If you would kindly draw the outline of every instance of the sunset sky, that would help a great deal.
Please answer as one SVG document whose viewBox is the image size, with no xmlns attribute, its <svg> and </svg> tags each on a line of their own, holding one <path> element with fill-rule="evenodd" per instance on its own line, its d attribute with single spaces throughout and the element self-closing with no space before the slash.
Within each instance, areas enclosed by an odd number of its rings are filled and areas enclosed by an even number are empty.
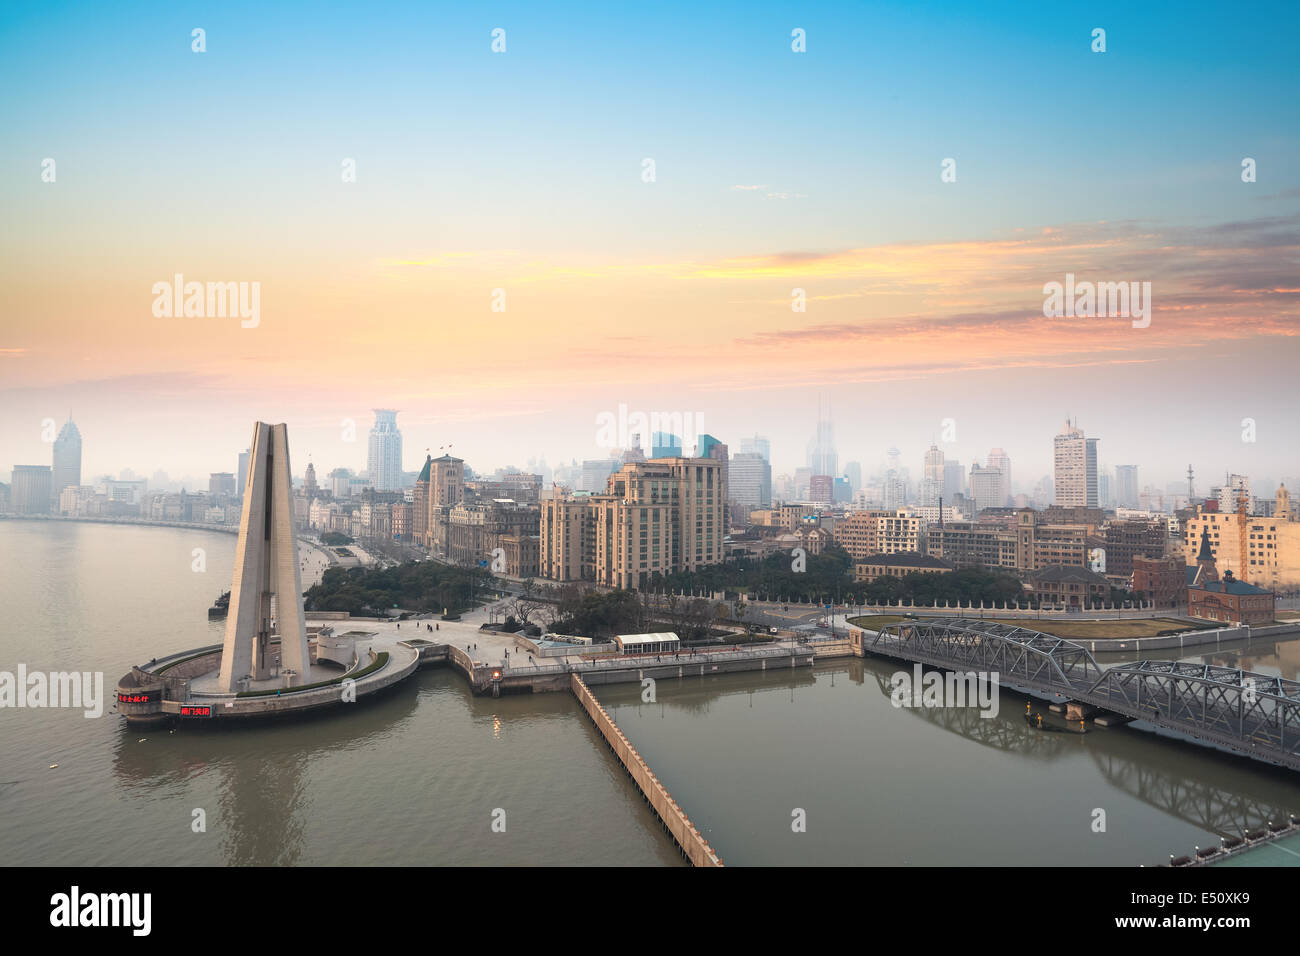
<svg viewBox="0 0 1300 956">
<path fill-rule="evenodd" d="M 84 437 L 83 480 L 124 469 L 198 475 L 233 469 L 257 419 L 288 422 L 295 468 L 363 467 L 372 408 L 398 408 L 408 470 L 446 443 L 477 469 L 598 456 L 596 416 L 619 408 L 690 413 L 733 449 L 756 431 L 771 437 L 775 474 L 802 466 L 821 397 L 832 404 L 840 462 L 860 460 L 869 474 L 894 444 L 915 475 L 942 419 L 955 418 L 958 438 L 944 450 L 967 466 L 1001 445 L 1024 486 L 1050 471 L 1051 439 L 1068 413 L 1099 445 L 1104 464 L 1140 464 L 1144 483 L 1176 480 L 1191 461 L 1205 491 L 1226 469 L 1275 478 L 1300 474 L 1300 69 L 1296 58 L 1297 4 L 1125 4 L 820 4 L 737 4 L 700 12 L 691 4 L 493 4 L 465 11 L 428 4 L 44 4 L 0 12 L 0 478 L 15 464 L 50 462 L 40 422 L 74 415 Z M 1043 286 L 1069 273 L 1084 281 L 1150 281 L 1155 309 L 1148 329 L 1121 318 L 1045 319 Z M 180 273 L 187 281 L 260 282 L 260 325 L 241 329 L 238 317 L 155 318 L 153 286 Z M 791 52 L 792 29 L 806 30 L 807 53 Z M 1240 440 L 1246 417 L 1257 420 L 1258 442 Z M 493 28 L 506 30 L 506 53 L 491 52 Z M 207 52 L 191 52 L 193 28 L 205 29 Z M 956 182 L 940 181 L 943 159 L 956 159 Z M 1243 158 L 1256 160 L 1257 182 L 1242 182 Z M 357 443 L 342 441 L 343 420 L 357 421 Z M 807 311 L 791 311 L 793 289 L 806 290 Z M 1091 52 L 1096 27 L 1106 29 L 1106 53 Z M 56 181 L 42 182 L 43 159 L 55 159 Z M 356 182 L 343 182 L 343 161 L 355 160 Z M 492 311 L 494 289 L 505 290 L 506 311 Z"/>
</svg>

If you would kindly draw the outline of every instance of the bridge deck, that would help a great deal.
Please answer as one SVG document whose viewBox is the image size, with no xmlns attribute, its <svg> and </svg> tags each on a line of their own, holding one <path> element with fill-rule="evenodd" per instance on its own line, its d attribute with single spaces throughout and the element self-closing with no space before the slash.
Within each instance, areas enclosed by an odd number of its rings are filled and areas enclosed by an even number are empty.
<svg viewBox="0 0 1300 956">
<path fill-rule="evenodd" d="M 1080 701 L 1261 760 L 1300 771 L 1300 682 L 1241 670 L 1171 661 L 1143 661 L 1102 669 L 1087 649 L 1073 642 L 1020 627 L 979 620 L 923 619 L 887 625 L 862 645 L 867 652 L 951 670 L 978 671 L 997 676 L 999 682 L 1030 691 Z"/>
</svg>

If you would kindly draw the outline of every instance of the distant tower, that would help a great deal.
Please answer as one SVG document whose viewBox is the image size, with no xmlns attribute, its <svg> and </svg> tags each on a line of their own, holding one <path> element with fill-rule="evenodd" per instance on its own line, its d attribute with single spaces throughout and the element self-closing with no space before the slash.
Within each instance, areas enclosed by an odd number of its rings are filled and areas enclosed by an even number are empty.
<svg viewBox="0 0 1300 956">
<path fill-rule="evenodd" d="M 1188 493 L 1188 504 L 1191 505 L 1195 497 L 1194 476 L 1192 465 L 1189 463 L 1187 471 Z"/>
<path fill-rule="evenodd" d="M 308 498 L 313 498 L 317 496 L 319 491 L 316 475 L 313 463 L 309 462 L 306 470 L 304 482 L 304 495 Z"/>
<path fill-rule="evenodd" d="M 402 437 L 396 423 L 396 410 L 374 409 L 375 422 L 369 434 L 367 465 L 370 483 L 376 490 L 389 491 L 400 489 L 402 476 Z"/>
<path fill-rule="evenodd" d="M 280 636 L 279 667 L 296 672 L 302 682 L 310 671 L 299 563 L 293 526 L 292 484 L 286 425 L 256 422 L 251 443 L 219 681 L 222 692 L 238 692 L 242 678 L 269 679 L 273 665 L 272 634 Z"/>
<path fill-rule="evenodd" d="M 1090 439 L 1073 423 L 1067 420 L 1063 429 L 1054 439 L 1054 498 L 1055 504 L 1068 507 L 1098 507 L 1097 448 L 1097 439 Z"/>
<path fill-rule="evenodd" d="M 69 486 L 81 486 L 82 439 L 79 430 L 69 417 L 53 444 L 51 494 L 53 509 L 57 514 L 59 497 L 64 489 Z"/>
</svg>

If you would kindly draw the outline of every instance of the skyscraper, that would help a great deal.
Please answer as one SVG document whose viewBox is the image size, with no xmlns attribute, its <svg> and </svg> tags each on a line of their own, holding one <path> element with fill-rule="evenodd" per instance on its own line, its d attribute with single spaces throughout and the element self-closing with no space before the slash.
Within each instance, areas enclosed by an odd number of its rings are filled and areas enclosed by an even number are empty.
<svg viewBox="0 0 1300 956">
<path fill-rule="evenodd" d="M 237 496 L 242 497 L 244 493 L 245 486 L 251 449 L 246 449 L 238 455 L 238 465 L 236 474 L 237 486 Z"/>
<path fill-rule="evenodd" d="M 769 507 L 771 503 L 771 465 L 759 452 L 743 452 L 733 456 L 730 463 L 729 476 L 729 493 L 731 500 L 747 507 L 752 510 Z"/>
<path fill-rule="evenodd" d="M 999 469 L 990 467 L 982 467 L 976 462 L 970 471 L 970 495 L 977 513 L 988 508 L 1005 506 L 1002 496 L 1003 479 Z"/>
<path fill-rule="evenodd" d="M 1137 509 L 1139 502 L 1138 465 L 1118 465 L 1116 470 L 1115 502 L 1120 507 Z"/>
<path fill-rule="evenodd" d="M 924 507 L 934 507 L 938 505 L 944 490 L 944 454 L 933 442 L 924 457 L 924 469 L 919 494 L 919 504 Z"/>
<path fill-rule="evenodd" d="M 367 464 L 370 482 L 376 490 L 389 491 L 400 489 L 402 480 L 402 437 L 395 420 L 397 412 L 393 410 L 374 409 L 375 422 L 369 434 L 368 459 Z"/>
<path fill-rule="evenodd" d="M 860 462 L 856 461 L 850 461 L 845 464 L 844 469 L 844 476 L 848 482 L 850 490 L 850 496 L 862 488 L 862 467 Z"/>
<path fill-rule="evenodd" d="M 965 493 L 966 486 L 965 473 L 959 460 L 949 459 L 944 461 L 943 482 L 943 498 L 950 503 L 956 495 Z"/>
<path fill-rule="evenodd" d="M 664 432 L 653 432 L 651 446 L 651 458 L 682 457 L 683 452 L 681 439 L 676 435 Z"/>
<path fill-rule="evenodd" d="M 1067 507 L 1098 507 L 1097 455 L 1097 439 L 1087 439 L 1081 429 L 1067 421 L 1062 432 L 1054 438 L 1055 473 L 1054 478 L 1054 504 Z"/>
<path fill-rule="evenodd" d="M 757 453 L 770 463 L 770 445 L 769 438 L 756 434 L 751 437 L 742 438 L 740 452 L 743 454 Z"/>
<path fill-rule="evenodd" d="M 833 427 L 828 409 L 819 408 L 819 418 L 815 436 L 808 446 L 807 465 L 813 475 L 828 475 L 833 476 L 838 474 L 838 456 L 834 446 Z"/>
<path fill-rule="evenodd" d="M 51 509 L 51 467 L 44 465 L 15 465 L 12 472 L 11 499 L 11 509 L 18 514 L 47 514 Z"/>
<path fill-rule="evenodd" d="M 53 444 L 51 493 L 52 503 L 56 512 L 59 495 L 68 486 L 79 486 L 81 482 L 82 439 L 79 430 L 69 417 Z"/>
<path fill-rule="evenodd" d="M 1013 495 L 1011 480 L 1011 461 L 1006 452 L 1001 448 L 992 448 L 988 454 L 987 463 L 987 468 L 997 468 L 1001 474 L 1001 487 L 998 493 L 1001 499 L 996 506 L 1007 506 L 1011 504 Z"/>
</svg>

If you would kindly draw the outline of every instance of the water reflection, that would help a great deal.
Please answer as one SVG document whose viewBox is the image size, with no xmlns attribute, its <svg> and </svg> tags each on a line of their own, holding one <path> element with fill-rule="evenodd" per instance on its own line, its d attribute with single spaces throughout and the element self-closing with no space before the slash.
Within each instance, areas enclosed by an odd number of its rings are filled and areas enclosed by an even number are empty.
<svg viewBox="0 0 1300 956">
<path fill-rule="evenodd" d="M 181 785 L 210 773 L 216 782 L 217 814 L 208 806 L 207 830 L 219 834 L 222 860 L 229 865 L 293 865 L 301 860 L 310 811 L 308 772 L 313 759 L 345 749 L 367 749 L 410 722 L 416 710 L 419 693 L 416 680 L 409 680 L 376 697 L 339 710 L 232 726 L 218 721 L 183 721 L 171 727 L 128 728 L 123 721 L 114 752 L 113 773 L 122 786 L 150 797 L 174 787 L 178 797 L 186 790 Z"/>
</svg>

